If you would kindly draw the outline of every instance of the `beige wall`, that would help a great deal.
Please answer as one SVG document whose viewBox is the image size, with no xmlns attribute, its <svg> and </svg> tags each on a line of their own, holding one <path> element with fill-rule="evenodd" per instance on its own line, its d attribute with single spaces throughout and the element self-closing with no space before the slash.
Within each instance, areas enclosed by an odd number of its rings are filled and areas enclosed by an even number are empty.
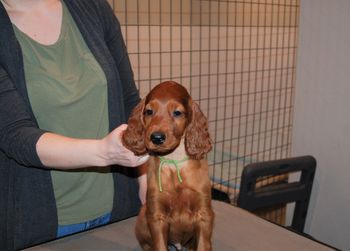
<svg viewBox="0 0 350 251">
<path fill-rule="evenodd" d="M 220 182 L 224 183 L 223 189 L 234 186 L 233 197 L 237 194 L 241 171 L 244 165 L 254 161 L 281 158 L 289 156 L 291 147 L 291 116 L 293 109 L 293 96 L 294 92 L 296 40 L 297 35 L 298 1 L 279 0 L 271 1 L 223 1 L 173 0 L 170 14 L 169 1 L 141 0 L 115 0 L 111 4 L 122 23 L 122 30 L 126 43 L 137 83 L 141 96 L 145 96 L 152 86 L 169 79 L 179 82 L 188 88 L 194 100 L 198 102 L 209 120 L 209 127 L 214 143 L 214 148 L 209 156 L 210 174 Z M 153 6 L 148 7 L 149 1 Z"/>
<path fill-rule="evenodd" d="M 349 28 L 350 20 L 350 0 L 303 0 L 301 4 L 300 31 L 296 91 L 295 114 L 293 137 L 293 155 L 309 154 L 314 155 L 317 160 L 317 168 L 310 206 L 306 224 L 306 231 L 317 239 L 330 244 L 342 250 L 350 250 L 350 158 L 350 97 L 350 32 Z"/>
</svg>

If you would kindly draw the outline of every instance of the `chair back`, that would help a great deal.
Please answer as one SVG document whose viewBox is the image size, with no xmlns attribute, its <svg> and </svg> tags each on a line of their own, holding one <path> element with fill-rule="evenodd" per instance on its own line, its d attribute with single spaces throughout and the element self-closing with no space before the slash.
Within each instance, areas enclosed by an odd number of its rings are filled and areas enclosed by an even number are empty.
<svg viewBox="0 0 350 251">
<path fill-rule="evenodd" d="M 292 158 L 270 161 L 254 163 L 247 165 L 242 172 L 240 191 L 238 197 L 237 206 L 252 212 L 261 209 L 273 206 L 295 202 L 295 206 L 294 211 L 291 228 L 303 234 L 306 218 L 316 167 L 316 161 L 314 157 L 310 156 L 301 156 Z M 295 172 L 300 172 L 300 177 L 299 181 L 288 182 L 287 178 L 282 181 L 278 178 L 276 182 L 270 182 L 266 185 L 263 185 L 260 180 L 265 178 L 269 179 L 273 177 Z M 260 181 L 259 185 L 256 184 Z"/>
</svg>

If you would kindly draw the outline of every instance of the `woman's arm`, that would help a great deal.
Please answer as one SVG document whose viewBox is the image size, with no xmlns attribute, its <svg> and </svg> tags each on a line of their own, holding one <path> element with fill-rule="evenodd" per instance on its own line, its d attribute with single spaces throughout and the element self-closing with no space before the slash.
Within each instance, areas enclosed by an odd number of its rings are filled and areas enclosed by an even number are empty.
<svg viewBox="0 0 350 251">
<path fill-rule="evenodd" d="M 0 64 L 0 150 L 10 158 L 23 165 L 39 167 L 43 167 L 41 162 L 36 153 L 36 143 L 37 141 L 45 131 L 39 129 L 33 120 L 23 99 L 20 95 L 13 82 L 2 66 Z"/>
<path fill-rule="evenodd" d="M 148 158 L 147 156 L 143 157 L 137 157 L 129 150 L 124 147 L 121 142 L 121 137 L 124 130 L 126 129 L 127 125 L 123 124 L 114 130 L 104 138 L 100 140 L 90 139 L 81 139 L 71 138 L 51 133 L 44 133 L 39 139 L 37 143 L 37 151 L 40 159 L 45 166 L 60 169 L 70 169 L 83 168 L 89 166 L 105 166 L 117 164 L 123 166 L 134 167 L 143 164 Z"/>
<path fill-rule="evenodd" d="M 0 150 L 5 153 L 8 157 L 26 166 L 45 167 L 64 169 L 72 169 L 93 166 L 103 166 L 117 164 L 125 166 L 136 166 L 142 164 L 147 158 L 142 158 L 136 157 L 133 153 L 122 146 L 120 138 L 122 133 L 125 129 L 127 125 L 123 125 L 117 128 L 101 140 L 79 139 L 71 138 L 44 131 L 39 129 L 29 114 L 28 109 L 5 70 L 0 65 Z"/>
</svg>

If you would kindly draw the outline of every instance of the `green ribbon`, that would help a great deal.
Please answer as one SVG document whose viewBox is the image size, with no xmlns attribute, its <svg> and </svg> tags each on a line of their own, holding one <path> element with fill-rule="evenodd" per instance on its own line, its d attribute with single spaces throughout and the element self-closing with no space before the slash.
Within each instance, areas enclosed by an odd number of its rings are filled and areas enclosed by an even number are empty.
<svg viewBox="0 0 350 251">
<path fill-rule="evenodd" d="M 160 162 L 158 170 L 158 179 L 159 191 L 161 192 L 163 191 L 162 187 L 161 176 L 161 171 L 165 163 L 166 164 L 171 164 L 175 166 L 177 174 L 178 179 L 181 184 L 183 182 L 182 178 L 180 174 L 180 171 L 179 164 L 187 160 L 188 160 L 188 158 L 187 156 L 182 159 L 183 160 L 177 160 L 169 159 L 159 156 Z"/>
</svg>

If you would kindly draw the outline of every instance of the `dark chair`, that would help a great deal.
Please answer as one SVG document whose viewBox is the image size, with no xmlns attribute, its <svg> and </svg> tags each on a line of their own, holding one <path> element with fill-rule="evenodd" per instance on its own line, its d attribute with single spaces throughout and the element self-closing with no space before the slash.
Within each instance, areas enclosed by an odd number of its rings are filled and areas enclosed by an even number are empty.
<svg viewBox="0 0 350 251">
<path fill-rule="evenodd" d="M 311 192 L 316 168 L 316 160 L 311 156 L 304 156 L 300 157 L 297 157 L 285 159 L 255 163 L 247 165 L 242 171 L 242 175 L 239 195 L 238 196 L 237 206 L 252 212 L 261 209 L 284 204 L 295 202 L 294 214 L 290 228 L 300 233 L 303 233 Z M 300 172 L 300 177 L 299 181 L 289 183 L 287 178 L 266 184 L 257 186 L 257 182 L 263 178 L 269 179 L 277 175 L 283 175 L 295 172 Z"/>
</svg>

